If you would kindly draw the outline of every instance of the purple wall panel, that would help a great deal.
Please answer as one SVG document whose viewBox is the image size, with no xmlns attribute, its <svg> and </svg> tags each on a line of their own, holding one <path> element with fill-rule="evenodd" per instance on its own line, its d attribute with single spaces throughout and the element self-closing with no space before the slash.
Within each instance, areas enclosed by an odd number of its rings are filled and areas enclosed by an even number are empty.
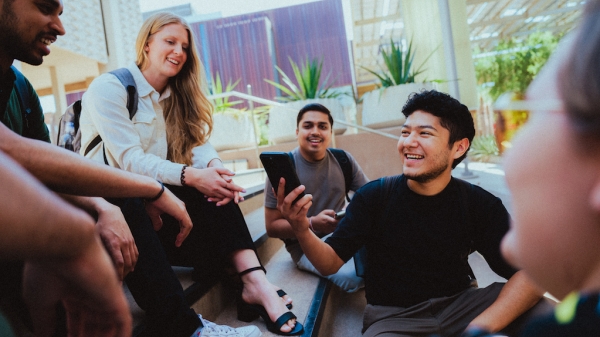
<svg viewBox="0 0 600 337">
<path fill-rule="evenodd" d="M 261 97 L 271 97 L 275 96 L 275 90 L 262 79 L 267 78 L 273 78 L 274 67 L 269 54 L 269 35 L 267 30 L 269 26 L 268 18 L 264 17 L 239 19 L 239 17 L 223 19 L 197 24 L 196 32 L 200 34 L 201 43 L 200 52 L 203 57 L 203 61 L 214 78 L 218 72 L 224 85 L 229 81 L 234 82 L 241 79 L 235 90 L 246 93 L 246 84 L 251 84 L 254 95 Z M 207 53 L 201 48 L 208 49 Z"/>
<path fill-rule="evenodd" d="M 329 82 L 337 86 L 350 85 L 352 84 L 347 41 L 343 18 L 342 4 L 340 0 L 325 0 L 314 2 L 270 11 L 272 21 L 276 22 L 274 35 L 277 53 L 276 54 L 278 66 L 288 75 L 292 72 L 288 57 L 298 63 L 304 62 L 307 57 L 311 60 L 315 58 L 324 60 L 322 74 L 323 80 L 330 72 L 331 74 Z"/>
<path fill-rule="evenodd" d="M 305 57 L 323 59 L 323 79 L 331 72 L 329 83 L 339 86 L 351 84 L 351 73 L 343 17 L 341 0 L 325 0 L 306 4 L 192 24 L 201 58 L 212 77 L 218 72 L 224 82 L 242 79 L 235 90 L 246 92 L 246 85 L 251 84 L 254 95 L 272 100 L 276 95 L 276 89 L 264 81 L 265 78 L 274 80 L 276 75 L 274 65 L 276 64 L 288 74 L 292 74 L 288 56 L 297 63 L 304 62 Z M 273 58 L 270 53 L 270 48 L 274 48 L 275 54 Z"/>
</svg>

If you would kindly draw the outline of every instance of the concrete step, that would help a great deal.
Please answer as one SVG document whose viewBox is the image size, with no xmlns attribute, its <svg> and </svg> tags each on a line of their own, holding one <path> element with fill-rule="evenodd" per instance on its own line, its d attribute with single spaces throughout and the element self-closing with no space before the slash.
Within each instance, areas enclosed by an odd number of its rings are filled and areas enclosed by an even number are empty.
<svg viewBox="0 0 600 337">
<path fill-rule="evenodd" d="M 267 237 L 264 223 L 264 198 L 263 194 L 265 173 L 262 169 L 238 171 L 234 180 L 248 191 L 243 194 L 246 199 L 240 205 L 260 259 L 267 270 L 270 282 L 283 288 L 295 302 L 292 311 L 305 326 L 304 336 L 359 336 L 362 325 L 362 313 L 365 303 L 363 291 L 349 295 L 332 286 L 329 282 L 314 275 L 297 269 L 281 240 Z M 192 281 L 192 268 L 173 267 L 180 280 L 193 309 L 207 319 L 217 323 L 237 327 L 253 324 L 258 326 L 265 336 L 278 336 L 269 332 L 261 318 L 251 323 L 247 323 L 237 320 L 237 310 L 233 291 L 219 283 L 209 286 Z M 139 328 L 139 324 L 143 322 L 144 312 L 137 306 L 126 288 L 135 324 Z"/>
</svg>

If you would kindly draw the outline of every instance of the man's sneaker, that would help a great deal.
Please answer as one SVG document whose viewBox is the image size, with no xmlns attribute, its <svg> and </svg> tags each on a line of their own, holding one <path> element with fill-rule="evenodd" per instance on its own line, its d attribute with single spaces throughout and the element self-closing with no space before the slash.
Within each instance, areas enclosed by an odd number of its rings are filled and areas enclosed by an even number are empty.
<svg viewBox="0 0 600 337">
<path fill-rule="evenodd" d="M 218 325 L 202 318 L 200 314 L 198 315 L 204 327 L 198 329 L 192 336 L 193 337 L 259 337 L 263 335 L 256 326 L 252 325 L 247 326 L 238 328 L 234 328 L 224 325 Z"/>
</svg>

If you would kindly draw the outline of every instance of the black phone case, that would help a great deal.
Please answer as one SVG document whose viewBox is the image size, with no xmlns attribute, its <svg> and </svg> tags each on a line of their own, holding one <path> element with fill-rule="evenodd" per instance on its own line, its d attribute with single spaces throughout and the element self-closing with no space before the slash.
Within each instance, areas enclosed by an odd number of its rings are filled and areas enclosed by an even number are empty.
<svg viewBox="0 0 600 337">
<path fill-rule="evenodd" d="M 271 183 L 276 193 L 278 192 L 279 181 L 282 176 L 285 180 L 285 187 L 284 191 L 286 196 L 294 189 L 300 185 L 300 183 L 289 154 L 284 152 L 262 152 L 259 157 Z M 294 203 L 304 196 L 304 191 L 294 200 Z"/>
</svg>

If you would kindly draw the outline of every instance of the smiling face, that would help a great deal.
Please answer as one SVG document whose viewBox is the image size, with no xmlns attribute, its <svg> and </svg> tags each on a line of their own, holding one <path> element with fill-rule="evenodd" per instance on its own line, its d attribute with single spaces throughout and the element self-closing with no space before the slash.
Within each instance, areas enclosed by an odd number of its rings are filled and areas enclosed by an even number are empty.
<svg viewBox="0 0 600 337">
<path fill-rule="evenodd" d="M 332 130 L 328 115 L 318 111 L 308 111 L 303 114 L 296 131 L 301 155 L 308 161 L 318 161 L 323 159 L 326 155 L 326 151 L 329 146 L 332 134 Z"/>
<path fill-rule="evenodd" d="M 141 71 L 152 86 L 160 92 L 165 87 L 170 77 L 176 76 L 181 70 L 187 60 L 189 44 L 189 33 L 183 25 L 176 23 L 166 25 L 161 29 L 150 37 L 144 49 L 147 54 L 148 62 L 146 68 Z"/>
<path fill-rule="evenodd" d="M 448 145 L 450 134 L 449 130 L 441 126 L 439 118 L 431 114 L 421 110 L 417 110 L 407 117 L 405 124 L 403 125 L 397 147 L 400 154 L 403 166 L 403 174 L 409 179 L 419 183 L 428 183 L 442 176 L 449 180 L 450 176 L 452 163 L 455 158 L 456 148 L 456 143 L 451 147 Z"/>
<path fill-rule="evenodd" d="M 576 290 L 600 291 L 600 218 L 597 199 L 600 194 L 600 147 L 597 140 L 585 139 L 577 135 L 565 111 L 559 108 L 555 111 L 533 111 L 528 122 L 514 140 L 512 149 L 506 154 L 504 167 L 508 184 L 513 200 L 513 223 L 502 243 L 502 252 L 509 262 L 525 271 L 537 284 L 561 300 L 570 292 Z M 527 99 L 533 102 L 560 98 L 557 89 L 557 74 L 567 54 L 559 55 L 552 59 L 532 84 L 527 94 Z M 561 48 L 568 51 L 572 48 Z"/>
<path fill-rule="evenodd" d="M 4 72 L 11 65 L 14 59 L 22 61 L 32 65 L 40 65 L 43 61 L 43 57 L 50 53 L 49 45 L 56 41 L 58 35 L 65 35 L 65 30 L 59 17 L 63 9 L 62 0 L 1 0 L 0 5 L 0 46 L 0 67 Z"/>
</svg>

